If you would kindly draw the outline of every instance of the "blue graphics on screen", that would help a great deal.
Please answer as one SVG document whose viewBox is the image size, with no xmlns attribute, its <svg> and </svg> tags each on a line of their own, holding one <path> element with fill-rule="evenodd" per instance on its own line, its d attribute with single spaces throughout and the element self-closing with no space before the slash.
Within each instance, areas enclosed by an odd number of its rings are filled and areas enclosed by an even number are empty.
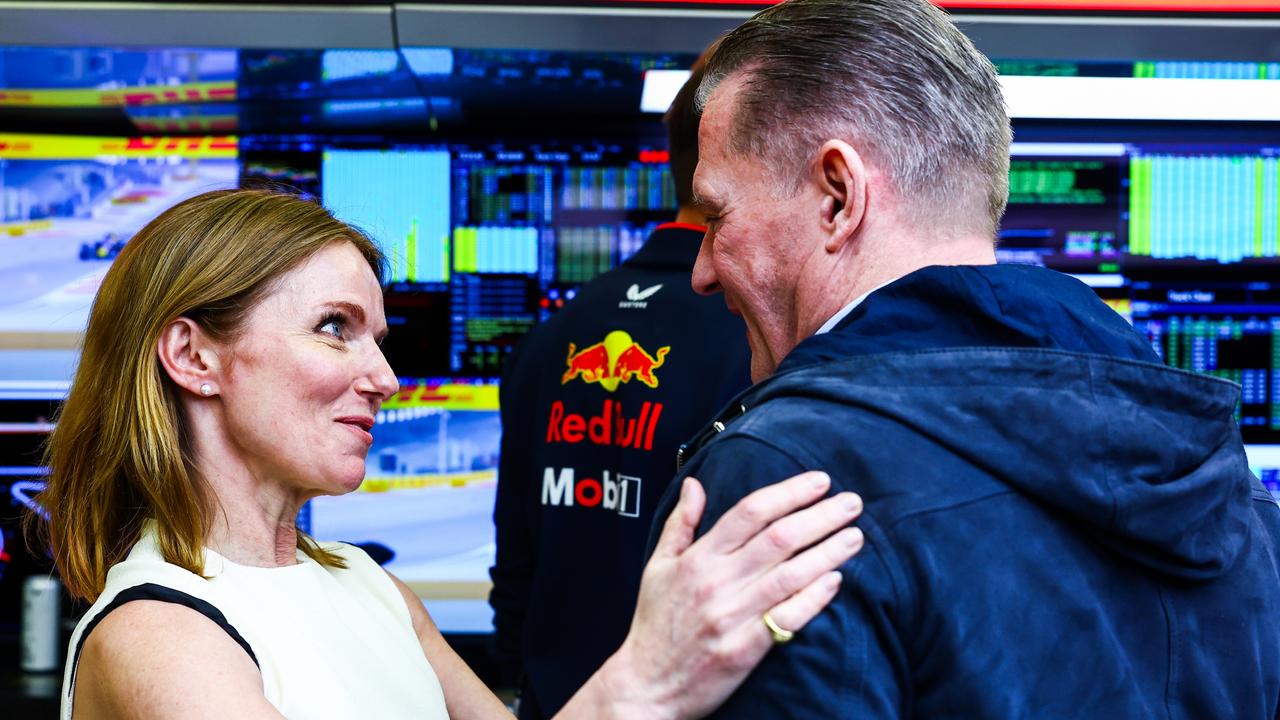
<svg viewBox="0 0 1280 720">
<path fill-rule="evenodd" d="M 1251 472 L 1257 477 L 1274 497 L 1280 502 L 1280 445 L 1246 445 L 1245 448 Z"/>
<path fill-rule="evenodd" d="M 1158 61 L 1156 62 L 1135 63 L 1135 76 L 1142 77 L 1196 79 L 1271 80 L 1280 80 L 1280 63 L 1177 61 Z"/>
<path fill-rule="evenodd" d="M 321 77 L 324 82 L 330 82 L 390 74 L 398 68 L 400 57 L 395 50 L 351 50 L 337 49 L 324 51 L 321 61 Z"/>
<path fill-rule="evenodd" d="M 322 197 L 325 204 L 337 217 L 362 229 L 376 240 L 388 258 L 391 282 L 445 282 L 449 279 L 450 201 L 450 155 L 445 150 L 390 151 L 326 150 L 323 155 L 321 174 Z"/>
<path fill-rule="evenodd" d="M 429 77 L 449 77 L 454 71 L 454 53 L 452 49 L 440 47 L 407 47 L 401 49 L 400 52 L 415 75 Z"/>
<path fill-rule="evenodd" d="M 516 227 L 488 226 L 478 227 L 458 226 L 453 229 L 453 268 L 455 272 L 537 274 L 539 267 L 539 230 L 533 227 Z"/>
<path fill-rule="evenodd" d="M 137 96 L 136 101 L 165 102 L 164 91 L 176 91 L 184 101 L 233 99 L 237 69 L 237 51 L 233 49 L 166 48 L 138 49 L 96 47 L 68 48 L 26 47 L 0 47 L 0 86 L 33 94 L 30 104 L 39 105 L 48 102 L 47 92 L 58 90 L 85 90 L 81 96 L 64 94 L 51 99 L 54 105 L 134 105 L 129 96 Z M 230 82 L 231 95 L 208 93 L 209 85 L 217 83 L 220 89 Z M 96 97 L 113 97 L 111 102 L 99 102 Z"/>
<path fill-rule="evenodd" d="M 1134 255 L 1158 258 L 1192 258 L 1229 263 L 1252 257 L 1275 257 L 1280 255 L 1280 159 L 1272 152 L 1260 154 L 1139 154 L 1130 159 L 1130 252 Z"/>
<path fill-rule="evenodd" d="M 18 480 L 11 483 L 9 490 L 13 502 L 32 512 L 36 513 L 47 519 L 48 513 L 39 504 L 36 499 L 45 488 L 44 482 L 35 480 Z M 32 468 L 20 468 L 30 474 Z"/>
</svg>

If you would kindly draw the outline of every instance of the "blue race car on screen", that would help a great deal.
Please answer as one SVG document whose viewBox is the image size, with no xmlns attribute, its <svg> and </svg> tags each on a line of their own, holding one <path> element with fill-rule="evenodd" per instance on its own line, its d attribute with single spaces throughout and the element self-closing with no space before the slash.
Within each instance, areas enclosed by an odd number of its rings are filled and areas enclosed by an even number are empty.
<svg viewBox="0 0 1280 720">
<path fill-rule="evenodd" d="M 90 242 L 81 243 L 79 257 L 81 261 L 102 260 L 111 260 L 117 257 L 129 238 L 119 238 L 115 233 L 108 233 L 100 239 Z"/>
</svg>

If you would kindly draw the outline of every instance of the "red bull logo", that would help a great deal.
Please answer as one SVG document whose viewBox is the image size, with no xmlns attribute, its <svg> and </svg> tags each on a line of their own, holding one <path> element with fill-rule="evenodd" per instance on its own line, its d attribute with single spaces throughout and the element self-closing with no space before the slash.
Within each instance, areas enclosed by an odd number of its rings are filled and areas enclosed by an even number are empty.
<svg viewBox="0 0 1280 720">
<path fill-rule="evenodd" d="M 562 385 L 580 377 L 586 383 L 597 383 L 610 392 L 615 391 L 619 385 L 635 379 L 651 388 L 658 387 L 658 380 L 654 371 L 663 365 L 670 346 L 659 347 L 655 355 L 651 355 L 624 331 L 616 330 L 607 334 L 604 340 L 589 346 L 579 351 L 574 343 L 569 344 L 566 370 L 562 378 Z"/>
</svg>

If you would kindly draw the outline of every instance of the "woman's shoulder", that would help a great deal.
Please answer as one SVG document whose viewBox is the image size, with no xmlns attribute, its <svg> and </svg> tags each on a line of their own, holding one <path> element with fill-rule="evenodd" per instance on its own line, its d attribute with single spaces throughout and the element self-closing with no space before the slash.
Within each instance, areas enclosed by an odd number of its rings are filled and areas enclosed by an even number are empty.
<svg viewBox="0 0 1280 720">
<path fill-rule="evenodd" d="M 164 559 L 151 537 L 144 536 L 136 544 L 124 560 L 111 567 L 107 573 L 104 595 L 144 582 L 160 582 L 179 585 L 185 587 L 194 582 L 205 580 L 202 576 Z"/>
<path fill-rule="evenodd" d="M 201 657 L 218 657 L 220 648 L 229 652 L 240 661 L 248 662 L 257 677 L 257 660 L 249 644 L 237 628 L 238 622 L 216 585 L 203 576 L 165 560 L 160 553 L 153 533 L 144 531 L 127 556 L 109 570 L 103 590 L 77 624 L 69 647 L 63 687 L 73 693 L 82 676 L 91 678 L 100 666 L 142 670 L 157 662 L 163 663 L 165 668 L 184 668 L 187 661 L 199 662 Z"/>
<path fill-rule="evenodd" d="M 262 677 L 253 657 L 209 617 L 186 605 L 158 600 L 140 599 L 123 604 L 104 615 L 78 651 L 74 681 L 67 685 L 79 718 L 100 715 L 141 715 L 151 717 L 272 717 L 275 712 L 263 695 Z"/>
<path fill-rule="evenodd" d="M 239 646 L 232 637 L 211 618 L 189 606 L 160 599 L 140 598 L 123 604 L 102 616 L 79 650 L 81 665 L 101 661 L 107 667 L 146 667 L 159 666 L 185 668 L 194 663 L 219 659 L 234 660 L 230 665 L 244 665 L 258 675 L 254 657 Z"/>
</svg>

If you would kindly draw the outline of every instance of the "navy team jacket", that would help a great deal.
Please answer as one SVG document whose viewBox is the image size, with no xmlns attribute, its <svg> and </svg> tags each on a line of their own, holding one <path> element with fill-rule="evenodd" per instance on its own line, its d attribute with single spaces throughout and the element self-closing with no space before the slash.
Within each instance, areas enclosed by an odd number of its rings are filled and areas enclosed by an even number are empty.
<svg viewBox="0 0 1280 720">
<path fill-rule="evenodd" d="M 844 582 L 835 602 L 784 646 L 775 648 L 715 716 L 727 718 L 1083 718 L 1274 719 L 1280 694 L 1280 509 L 1248 468 L 1233 414 L 1240 388 L 1232 383 L 1165 367 L 1141 335 L 1076 280 L 1038 267 L 927 267 L 875 292 L 831 333 L 806 339 L 783 361 L 775 375 L 746 392 L 721 419 L 727 430 L 702 432 L 703 445 L 684 469 L 707 485 L 709 500 L 703 530 L 749 491 L 808 468 L 829 471 L 836 490 L 852 489 L 864 497 L 866 548 L 842 568 Z M 664 519 L 676 499 L 669 493 L 656 521 Z"/>
<path fill-rule="evenodd" d="M 673 223 L 660 226 L 632 258 L 581 288 L 577 297 L 526 337 L 508 365 L 500 390 L 503 431 L 496 508 L 497 558 L 491 571 L 497 647 L 501 655 L 521 662 L 525 674 L 521 718 L 548 717 L 558 710 L 624 640 L 633 614 L 649 531 L 657 503 L 676 471 L 675 452 L 728 399 L 749 385 L 749 359 L 743 322 L 727 311 L 721 298 L 696 296 L 689 285 L 703 229 Z"/>
</svg>

